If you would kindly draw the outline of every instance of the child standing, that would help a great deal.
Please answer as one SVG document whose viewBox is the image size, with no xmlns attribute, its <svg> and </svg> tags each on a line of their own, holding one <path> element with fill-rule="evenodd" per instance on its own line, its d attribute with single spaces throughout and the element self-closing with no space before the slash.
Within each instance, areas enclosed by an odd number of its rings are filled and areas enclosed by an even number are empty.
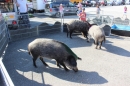
<svg viewBox="0 0 130 86">
<path fill-rule="evenodd" d="M 60 4 L 59 9 L 59 11 L 62 18 L 64 15 L 64 11 L 63 13 L 64 9 L 64 8 L 62 4 Z"/>
<path fill-rule="evenodd" d="M 125 18 L 127 18 L 127 7 L 125 5 L 124 9 L 124 13 L 122 19 L 125 15 Z"/>
<path fill-rule="evenodd" d="M 97 10 L 96 11 L 97 17 L 99 17 L 101 9 L 100 8 L 98 4 L 97 6 Z"/>
<path fill-rule="evenodd" d="M 85 8 L 83 8 L 81 13 L 79 14 L 80 20 L 86 22 L 86 17 Z"/>
</svg>

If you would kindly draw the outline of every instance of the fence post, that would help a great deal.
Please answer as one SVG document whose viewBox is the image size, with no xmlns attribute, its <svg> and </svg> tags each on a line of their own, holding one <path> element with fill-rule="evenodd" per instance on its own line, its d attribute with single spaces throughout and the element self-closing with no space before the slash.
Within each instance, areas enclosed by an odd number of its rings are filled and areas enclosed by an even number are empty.
<svg viewBox="0 0 130 86">
<path fill-rule="evenodd" d="M 60 12 L 61 18 L 61 32 L 63 32 L 63 28 L 64 16 L 64 12 L 62 15 Z"/>
<path fill-rule="evenodd" d="M 114 17 L 112 16 L 111 26 L 113 23 Z"/>
</svg>

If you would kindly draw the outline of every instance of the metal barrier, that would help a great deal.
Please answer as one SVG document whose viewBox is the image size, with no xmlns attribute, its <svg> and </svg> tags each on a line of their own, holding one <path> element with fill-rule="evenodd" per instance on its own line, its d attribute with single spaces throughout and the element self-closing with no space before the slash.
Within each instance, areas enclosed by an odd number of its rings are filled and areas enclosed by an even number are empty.
<svg viewBox="0 0 130 86">
<path fill-rule="evenodd" d="M 87 12 L 87 18 L 88 22 L 97 24 L 98 25 L 105 24 L 110 25 L 114 24 L 113 23 L 114 16 L 108 15 L 104 15 L 104 11 L 101 11 L 99 15 L 97 15 L 95 11 L 89 11 L 91 12 Z"/>
<path fill-rule="evenodd" d="M 9 34 L 7 29 L 6 24 L 4 20 L 4 17 L 0 22 L 0 56 L 2 56 L 3 52 L 4 51 L 6 46 L 7 46 L 9 39 Z"/>
<path fill-rule="evenodd" d="M 124 19 L 122 18 L 123 14 L 122 12 L 115 12 L 114 11 L 112 16 L 111 12 L 112 13 L 111 11 L 101 11 L 99 17 L 97 17 L 96 11 L 91 11 L 87 12 L 87 16 L 89 22 L 90 21 L 99 25 L 104 24 L 106 24 L 112 26 L 114 24 L 126 25 L 130 26 L 130 20 L 128 19 Z M 118 14 L 120 15 L 115 15 Z"/>
<path fill-rule="evenodd" d="M 3 17 L 2 16 L 2 20 L 0 22 L 0 73 L 1 77 L 0 75 L 0 81 L 2 81 L 0 84 L 3 86 L 14 86 L 14 85 L 7 71 L 6 70 L 2 61 L 3 54 L 5 50 L 9 40 L 9 35 L 5 21 Z"/>
</svg>

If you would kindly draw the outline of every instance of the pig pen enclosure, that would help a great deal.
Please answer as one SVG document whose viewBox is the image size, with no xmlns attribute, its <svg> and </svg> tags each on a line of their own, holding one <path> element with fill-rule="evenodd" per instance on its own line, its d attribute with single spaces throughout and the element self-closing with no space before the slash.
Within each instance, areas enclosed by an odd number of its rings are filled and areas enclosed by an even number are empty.
<svg viewBox="0 0 130 86">
<path fill-rule="evenodd" d="M 13 83 L 9 85 L 12 86 L 13 84 L 16 86 L 62 86 L 60 85 L 67 86 L 81 86 L 94 85 L 113 86 L 111 85 L 118 86 L 123 86 L 121 85 L 129 86 L 130 76 L 128 73 L 130 72 L 129 66 L 130 60 L 130 49 L 126 44 L 126 43 L 130 44 L 130 39 L 129 37 L 125 37 L 114 35 L 106 36 L 106 43 L 103 43 L 103 46 L 101 50 L 98 50 L 94 48 L 93 40 L 91 40 L 88 44 L 86 40 L 82 35 L 73 35 L 72 39 L 66 37 L 66 33 L 64 33 L 60 32 L 61 25 L 60 22 L 55 22 L 53 26 L 49 26 L 46 22 L 32 29 L 27 29 L 13 30 L 1 29 L 1 33 L 0 37 L 1 37 L 0 45 L 2 45 L 0 49 L 1 55 L 1 60 L 5 67 L 8 73 L 11 80 L 7 80 Z M 67 72 L 62 68 L 57 68 L 55 60 L 51 60 L 45 59 L 45 61 L 50 67 L 46 68 L 39 59 L 36 61 L 38 68 L 35 68 L 33 65 L 32 57 L 28 54 L 27 49 L 28 44 L 36 38 L 48 38 L 57 40 L 62 42 L 69 46 L 82 60 L 78 60 L 77 63 L 79 71 L 76 74 L 75 72 L 71 70 Z M 0 86 L 3 86 L 5 85 L 2 85 L 0 82 Z M 0 27 L 4 27 L 6 26 L 2 26 Z"/>
</svg>

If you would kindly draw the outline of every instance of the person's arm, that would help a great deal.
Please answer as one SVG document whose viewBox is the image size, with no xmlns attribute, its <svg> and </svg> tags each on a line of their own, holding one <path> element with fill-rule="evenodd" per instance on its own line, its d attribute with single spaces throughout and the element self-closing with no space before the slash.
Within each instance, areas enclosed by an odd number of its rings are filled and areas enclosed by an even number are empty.
<svg viewBox="0 0 130 86">
<path fill-rule="evenodd" d="M 77 15 L 80 17 L 80 13 L 79 11 Z"/>
<path fill-rule="evenodd" d="M 20 5 L 17 1 L 18 0 L 14 0 L 14 2 L 15 2 L 17 7 L 21 6 Z"/>
</svg>

